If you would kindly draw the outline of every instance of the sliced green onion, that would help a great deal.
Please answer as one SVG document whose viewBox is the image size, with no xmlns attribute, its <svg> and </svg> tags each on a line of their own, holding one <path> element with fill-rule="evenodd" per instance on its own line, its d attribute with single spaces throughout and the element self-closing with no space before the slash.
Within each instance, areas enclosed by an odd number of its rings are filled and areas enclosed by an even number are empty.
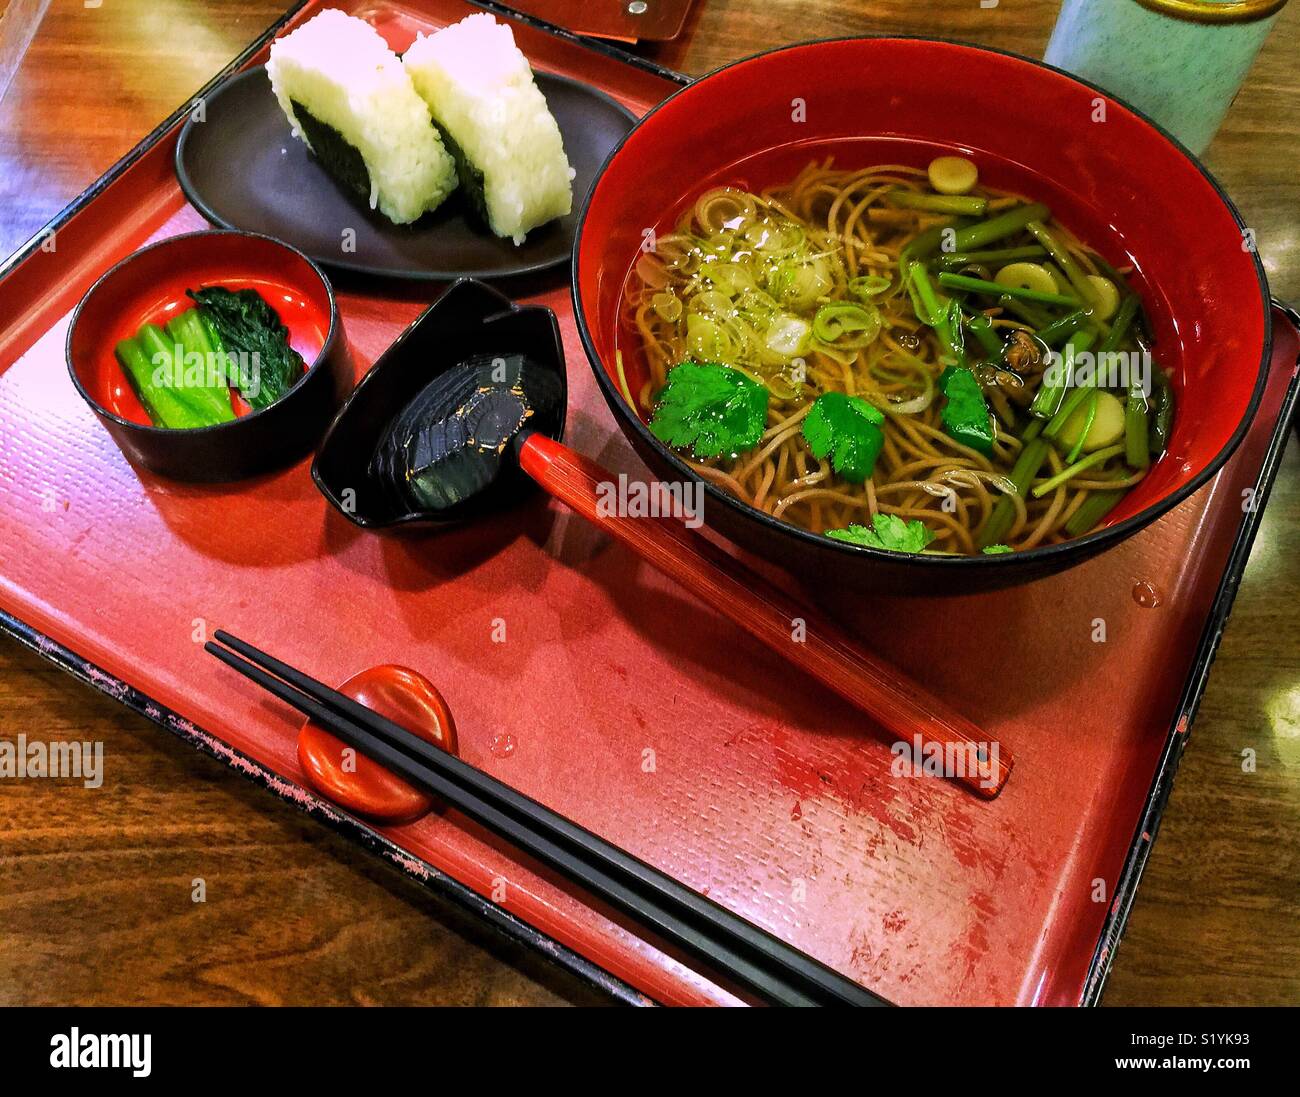
<svg viewBox="0 0 1300 1097">
<path fill-rule="evenodd" d="M 812 329 L 807 321 L 791 313 L 782 313 L 773 319 L 767 330 L 765 341 L 765 346 L 776 355 L 789 359 L 799 356 L 807 350 Z"/>
<path fill-rule="evenodd" d="M 851 279 L 848 284 L 848 292 L 861 301 L 865 302 L 887 291 L 893 284 L 890 278 L 879 275 L 863 275 Z"/>
<path fill-rule="evenodd" d="M 693 312 L 688 314 L 687 323 L 687 348 L 692 357 L 698 361 L 707 362 L 729 362 L 734 359 L 735 344 L 733 339 L 722 325 L 712 318 Z"/>
<path fill-rule="evenodd" d="M 832 302 L 821 307 L 817 312 L 812 323 L 813 334 L 825 343 L 847 348 L 854 348 L 868 345 L 876 339 L 881 331 L 882 321 L 878 310 L 871 306 L 863 306 L 846 302 Z"/>
</svg>

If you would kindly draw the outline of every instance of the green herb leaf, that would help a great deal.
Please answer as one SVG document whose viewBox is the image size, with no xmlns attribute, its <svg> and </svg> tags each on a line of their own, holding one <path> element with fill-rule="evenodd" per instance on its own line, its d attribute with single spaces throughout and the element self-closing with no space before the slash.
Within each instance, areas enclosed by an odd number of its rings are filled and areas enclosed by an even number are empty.
<svg viewBox="0 0 1300 1097">
<path fill-rule="evenodd" d="M 941 420 L 947 433 L 957 441 L 984 454 L 991 454 L 995 433 L 993 420 L 979 383 L 970 369 L 950 366 L 943 371 L 939 379 L 939 386 L 947 400 L 941 412 Z"/>
<path fill-rule="evenodd" d="M 905 521 L 896 515 L 880 513 L 874 516 L 871 528 L 855 523 L 844 529 L 827 530 L 825 535 L 830 538 L 868 547 L 908 553 L 920 553 L 934 540 L 935 534 L 919 520 Z"/>
<path fill-rule="evenodd" d="M 871 475 L 885 438 L 879 426 L 885 421 L 883 413 L 864 399 L 830 391 L 817 398 L 803 423 L 803 435 L 814 455 L 820 460 L 830 455 L 834 470 L 850 483 L 862 483 Z"/>
<path fill-rule="evenodd" d="M 994 555 L 1007 554 L 1013 551 L 1010 546 L 1003 544 L 993 544 L 987 546 L 982 549 L 982 554 L 989 555 Z"/>
<path fill-rule="evenodd" d="M 221 285 L 186 291 L 199 307 L 199 311 L 215 330 L 225 354 L 234 356 L 229 362 L 229 379 L 252 408 L 258 409 L 269 406 L 285 394 L 302 376 L 304 363 L 302 357 L 290 346 L 288 330 L 278 314 L 257 291 L 250 289 L 231 291 Z"/>
<path fill-rule="evenodd" d="M 739 371 L 717 363 L 685 361 L 670 370 L 649 425 L 656 438 L 675 448 L 692 450 L 696 458 L 711 458 L 726 454 L 733 456 L 756 445 L 765 430 L 768 401 L 768 388 Z"/>
</svg>

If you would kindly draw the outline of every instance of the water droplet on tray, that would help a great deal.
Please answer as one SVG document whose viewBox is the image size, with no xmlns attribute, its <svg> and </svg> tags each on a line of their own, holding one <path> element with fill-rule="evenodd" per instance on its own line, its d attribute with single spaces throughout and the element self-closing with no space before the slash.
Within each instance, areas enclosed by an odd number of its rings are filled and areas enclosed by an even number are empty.
<svg viewBox="0 0 1300 1097">
<path fill-rule="evenodd" d="M 516 740 L 510 732 L 502 731 L 494 735 L 489 748 L 492 755 L 499 758 L 505 758 L 513 754 L 516 748 Z"/>
<path fill-rule="evenodd" d="M 1133 586 L 1132 594 L 1134 601 L 1143 608 L 1154 608 L 1160 605 L 1162 601 L 1162 597 L 1158 589 L 1148 581 L 1139 581 Z"/>
</svg>

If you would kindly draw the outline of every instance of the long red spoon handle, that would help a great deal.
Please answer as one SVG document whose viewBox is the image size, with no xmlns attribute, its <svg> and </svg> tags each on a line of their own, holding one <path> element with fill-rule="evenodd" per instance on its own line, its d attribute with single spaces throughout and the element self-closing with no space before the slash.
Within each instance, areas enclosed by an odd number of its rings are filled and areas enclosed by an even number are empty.
<svg viewBox="0 0 1300 1097">
<path fill-rule="evenodd" d="M 546 436 L 534 432 L 520 447 L 520 466 L 549 493 L 633 549 L 641 557 L 794 664 L 873 717 L 885 729 L 907 745 L 917 772 L 928 759 L 934 759 L 926 773 L 938 766 L 983 798 L 993 798 L 1001 790 L 1014 763 L 1011 755 L 976 726 L 886 662 L 869 653 L 827 617 L 795 601 L 703 537 L 692 532 L 679 517 L 630 517 L 607 505 L 616 477 L 602 466 Z"/>
</svg>

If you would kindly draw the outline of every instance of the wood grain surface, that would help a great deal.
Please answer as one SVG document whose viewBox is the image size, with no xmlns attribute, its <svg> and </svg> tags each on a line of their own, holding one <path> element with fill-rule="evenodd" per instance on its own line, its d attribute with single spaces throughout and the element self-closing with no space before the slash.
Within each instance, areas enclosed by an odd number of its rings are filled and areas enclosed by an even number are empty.
<svg viewBox="0 0 1300 1097">
<path fill-rule="evenodd" d="M 0 644 L 0 739 L 26 734 L 104 742 L 107 778 L 99 791 L 60 781 L 0 781 L 0 1003 L 224 1003 L 595 1004 L 601 996 L 167 734 L 5 639 Z M 1104 1000 L 1108 1004 L 1297 1003 L 1300 996 L 1300 570 L 1300 453 L 1293 442 L 1271 500 Z M 9 0 L 0 35 L 0 256 L 15 250 L 279 15 L 284 3 L 245 0 L 53 0 L 22 64 L 15 64 L 24 19 L 43 7 L 39 0 Z M 1041 56 L 1058 6 L 1045 0 L 1005 0 L 989 9 L 972 0 L 764 0 L 702 0 L 679 41 L 643 48 L 661 62 L 694 74 L 775 44 L 854 32 L 937 34 Z M 1300 303 L 1300 77 L 1293 48 L 1300 38 L 1300 2 L 1286 9 L 1206 159 L 1255 230 L 1275 295 Z M 206 901 L 193 901 L 201 878 Z"/>
</svg>

